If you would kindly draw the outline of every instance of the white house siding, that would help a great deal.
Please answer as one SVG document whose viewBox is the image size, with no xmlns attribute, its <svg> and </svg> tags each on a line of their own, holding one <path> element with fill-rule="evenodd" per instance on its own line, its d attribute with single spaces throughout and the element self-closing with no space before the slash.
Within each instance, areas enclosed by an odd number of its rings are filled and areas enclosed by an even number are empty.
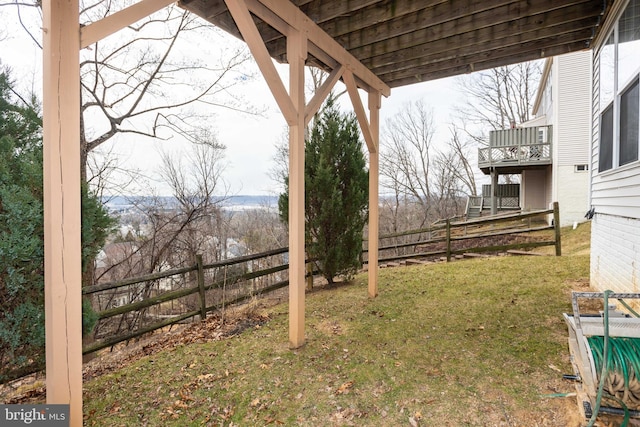
<svg viewBox="0 0 640 427">
<path fill-rule="evenodd" d="M 636 162 L 631 164 L 599 174 L 595 173 L 592 179 L 592 194 L 591 205 L 594 207 L 597 214 L 622 216 L 629 218 L 640 219 L 640 165 Z M 637 232 L 640 236 L 640 228 Z"/>
<path fill-rule="evenodd" d="M 600 80 L 610 82 L 614 78 L 610 71 L 600 70 L 597 46 L 593 61 L 592 122 L 592 149 L 590 153 L 591 175 L 591 195 L 590 203 L 595 212 L 592 222 L 591 255 L 591 285 L 600 290 L 612 289 L 617 292 L 639 292 L 638 281 L 640 274 L 640 161 L 637 160 L 621 167 L 614 166 L 609 170 L 600 172 L 598 163 L 600 131 L 599 127 L 600 117 Z M 638 0 L 632 0 L 637 7 Z M 601 42 L 609 35 L 605 34 Z M 608 20 L 604 28 L 609 26 Z M 622 7 L 627 2 L 621 2 Z M 614 13 L 612 19 L 617 18 Z M 618 143 L 614 137 L 614 144 Z"/>
<path fill-rule="evenodd" d="M 592 58 L 591 51 L 582 51 L 555 57 L 553 65 L 554 71 L 553 100 L 556 117 L 554 121 L 554 149 L 554 164 L 560 166 L 573 166 L 577 164 L 587 164 L 589 159 L 591 115 L 591 68 Z"/>
<path fill-rule="evenodd" d="M 583 51 L 554 57 L 552 68 L 552 93 L 554 117 L 552 189 L 551 201 L 559 201 L 561 226 L 584 221 L 585 214 L 589 207 L 589 172 L 578 170 L 578 165 L 588 165 L 590 161 L 591 119 L 591 72 L 592 56 L 591 51 Z"/>
<path fill-rule="evenodd" d="M 590 167 L 591 183 L 589 199 L 590 205 L 592 196 L 591 194 L 592 190 L 594 171 L 598 171 L 598 153 L 599 153 L 597 140 L 599 140 L 599 115 L 600 111 L 599 107 L 600 101 L 599 93 L 600 89 L 599 83 L 600 77 L 600 69 L 599 62 L 594 55 L 592 74 L 593 78 L 592 101 L 592 115 L 591 138 L 592 143 L 590 153 Z"/>
<path fill-rule="evenodd" d="M 640 220 L 611 215 L 596 215 L 592 221 L 591 259 L 590 274 L 592 286 L 602 291 L 609 289 L 619 292 L 639 292 L 640 260 Z"/>
<path fill-rule="evenodd" d="M 589 208 L 588 203 L 588 185 L 589 175 L 588 171 L 576 172 L 575 166 L 558 166 L 554 168 L 556 172 L 555 176 L 560 183 L 556 187 L 558 194 L 554 199 L 563 201 L 559 203 L 560 225 L 562 226 L 570 225 L 576 222 L 581 222 L 586 221 L 585 215 Z"/>
</svg>

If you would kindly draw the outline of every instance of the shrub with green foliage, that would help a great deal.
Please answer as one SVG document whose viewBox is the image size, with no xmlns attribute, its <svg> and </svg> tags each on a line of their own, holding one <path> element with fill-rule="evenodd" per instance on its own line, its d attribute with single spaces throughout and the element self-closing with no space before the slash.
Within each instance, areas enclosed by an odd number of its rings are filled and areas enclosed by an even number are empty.
<svg viewBox="0 0 640 427">
<path fill-rule="evenodd" d="M 317 267 L 329 283 L 333 283 L 335 277 L 342 275 L 349 277 L 359 268 L 362 249 L 363 228 L 367 220 L 368 186 L 368 175 L 363 147 L 356 118 L 353 114 L 343 114 L 338 110 L 334 99 L 330 97 L 305 146 L 305 243 L 308 256 L 317 260 Z M 279 205 L 280 217 L 284 222 L 288 222 L 288 182 L 285 182 L 286 192 L 279 197 Z"/>
<path fill-rule="evenodd" d="M 43 366 L 45 337 L 44 326 L 44 244 L 42 148 L 41 120 L 36 99 L 26 101 L 21 98 L 17 100 L 7 73 L 1 71 L 0 76 L 0 383 Z M 103 244 L 109 230 L 114 224 L 114 220 L 110 218 L 98 199 L 83 188 L 82 201 L 83 214 L 82 235 L 83 266 L 91 262 Z M 83 320 L 83 329 L 89 332 L 96 317 L 91 315 L 90 305 L 84 303 L 84 310 L 87 314 Z"/>
</svg>

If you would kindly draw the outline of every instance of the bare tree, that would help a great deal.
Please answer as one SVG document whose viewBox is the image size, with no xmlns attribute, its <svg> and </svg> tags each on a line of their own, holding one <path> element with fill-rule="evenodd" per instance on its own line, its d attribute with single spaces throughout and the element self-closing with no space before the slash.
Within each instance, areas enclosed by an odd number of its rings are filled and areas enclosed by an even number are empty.
<svg viewBox="0 0 640 427">
<path fill-rule="evenodd" d="M 480 127 L 485 131 L 506 129 L 529 120 L 541 71 L 539 61 L 532 61 L 508 66 L 500 67 L 462 77 L 459 81 L 459 88 L 466 98 L 466 103 L 461 107 L 459 116 L 472 124 Z"/>
<path fill-rule="evenodd" d="M 228 96 L 229 89 L 247 79 L 248 75 L 242 69 L 250 57 L 245 49 L 222 50 L 215 64 L 181 54 L 188 49 L 182 39 L 190 34 L 211 33 L 217 31 L 202 20 L 176 7 L 170 7 L 123 31 L 114 42 L 109 39 L 96 43 L 81 62 L 82 92 L 82 127 L 81 143 L 84 162 L 87 154 L 117 134 L 126 134 L 165 139 L 177 134 L 192 142 L 199 143 L 210 122 L 206 115 L 198 113 L 196 109 L 204 109 L 207 115 L 211 114 L 211 107 L 231 108 L 246 112 L 251 110 Z M 98 9 L 94 6 L 85 12 L 92 22 L 107 15 L 110 11 L 108 6 Z M 94 125 L 90 128 L 85 125 L 90 122 Z"/>
<path fill-rule="evenodd" d="M 452 127 L 452 135 L 459 140 L 463 139 L 479 146 L 488 144 L 488 133 L 493 130 L 499 130 L 511 128 L 521 124 L 531 119 L 532 109 L 538 83 L 541 73 L 541 61 L 532 61 L 513 65 L 501 67 L 464 76 L 459 79 L 459 88 L 466 98 L 465 104 L 459 108 L 457 116 Z M 504 181 L 508 183 L 515 178 L 511 175 L 502 175 Z"/>
<path fill-rule="evenodd" d="M 285 190 L 285 182 L 289 173 L 288 169 L 289 163 L 288 131 L 288 129 L 285 129 L 280 136 L 278 140 L 274 143 L 275 147 L 275 152 L 272 158 L 273 163 L 268 173 L 269 178 L 273 181 L 275 194 L 282 194 Z"/>
<path fill-rule="evenodd" d="M 467 195 L 476 196 L 477 192 L 476 175 L 477 171 L 475 167 L 472 163 L 474 157 L 471 152 L 476 148 L 475 141 L 466 135 L 461 133 L 459 129 L 451 124 L 450 129 L 451 137 L 448 143 L 446 150 L 442 152 L 439 161 L 447 174 L 455 179 L 460 192 Z"/>
<path fill-rule="evenodd" d="M 222 174 L 225 168 L 224 159 L 224 146 L 216 142 L 213 137 L 209 135 L 209 142 L 192 146 L 191 150 L 184 158 L 171 155 L 170 153 L 163 153 L 162 158 L 161 176 L 166 180 L 172 190 L 173 196 L 177 203 L 176 210 L 180 212 L 179 233 L 175 233 L 175 242 L 171 243 L 173 258 L 175 264 L 192 263 L 196 254 L 201 254 L 210 261 L 226 258 L 226 243 L 228 236 L 228 220 L 222 211 L 222 205 L 228 194 L 228 187 L 223 179 Z"/>
<path fill-rule="evenodd" d="M 83 179 L 87 181 L 87 160 L 90 152 L 118 135 L 167 139 L 179 135 L 189 141 L 197 142 L 203 128 L 209 127 L 212 108 L 228 108 L 247 113 L 257 112 L 249 104 L 230 95 L 229 89 L 252 77 L 244 65 L 249 62 L 250 56 L 245 48 L 228 48 L 229 44 L 220 43 L 221 49 L 214 55 L 208 53 L 205 45 L 194 48 L 192 40 L 213 40 L 222 38 L 219 30 L 195 16 L 175 6 L 170 6 L 81 51 L 81 171 Z M 41 47 L 40 26 L 30 21 L 41 20 L 40 1 L 0 0 L 0 6 L 15 8 L 21 24 L 36 45 Z M 80 19 L 82 25 L 88 25 L 101 19 L 124 7 L 128 3 L 124 0 L 81 1 Z M 195 57 L 200 50 L 205 54 Z"/>
<path fill-rule="evenodd" d="M 172 197 L 141 197 L 130 200 L 138 212 L 139 229 L 120 238 L 116 244 L 118 259 L 102 259 L 102 268 L 96 269 L 96 281 L 110 281 L 193 265 L 197 254 L 201 254 L 206 263 L 223 259 L 226 254 L 226 243 L 229 231 L 229 216 L 223 212 L 222 206 L 228 190 L 222 177 L 224 169 L 224 147 L 209 135 L 209 143 L 192 145 L 189 153 L 184 156 L 173 156 L 169 153 L 163 153 L 163 163 L 160 171 L 162 178 L 166 180 L 173 192 Z M 99 326 L 98 331 L 108 328 L 119 330 L 131 330 L 140 326 L 145 320 L 146 311 L 142 310 L 119 318 Z M 126 289 L 126 303 L 148 298 L 159 289 L 159 282 L 152 281 L 139 285 L 131 286 Z M 173 287 L 185 286 L 195 280 L 195 274 L 174 280 Z M 115 298 L 121 298 L 114 292 L 107 300 L 108 304 Z M 109 245 L 105 251 L 107 255 L 115 252 Z"/>
<path fill-rule="evenodd" d="M 435 130 L 432 113 L 423 101 L 418 101 L 412 104 L 405 104 L 401 111 L 387 121 L 381 141 L 381 158 L 380 165 L 381 185 L 395 194 L 397 200 L 403 199 L 418 206 L 421 211 L 420 220 L 418 226 L 422 226 L 431 216 L 431 211 L 433 207 L 430 171 L 432 166 L 434 151 L 432 147 Z"/>
</svg>

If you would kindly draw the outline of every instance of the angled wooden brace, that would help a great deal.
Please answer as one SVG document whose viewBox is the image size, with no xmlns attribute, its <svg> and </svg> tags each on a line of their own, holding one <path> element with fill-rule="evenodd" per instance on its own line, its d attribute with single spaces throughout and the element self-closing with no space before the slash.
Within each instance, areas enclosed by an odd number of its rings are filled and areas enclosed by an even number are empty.
<svg viewBox="0 0 640 427">
<path fill-rule="evenodd" d="M 360 125 L 362 133 L 370 153 L 376 153 L 378 149 L 377 138 L 374 139 L 369 121 L 367 118 L 358 90 L 353 74 L 350 70 L 345 70 L 343 77 L 350 98 L 358 121 Z"/>
<path fill-rule="evenodd" d="M 256 61 L 280 109 L 289 125 L 295 124 L 297 112 L 292 100 L 286 90 L 254 22 L 247 6 L 244 0 L 225 0 L 229 11 Z"/>
<path fill-rule="evenodd" d="M 130 25 L 175 2 L 175 0 L 141 0 L 139 2 L 80 29 L 80 47 L 85 48 Z"/>
</svg>

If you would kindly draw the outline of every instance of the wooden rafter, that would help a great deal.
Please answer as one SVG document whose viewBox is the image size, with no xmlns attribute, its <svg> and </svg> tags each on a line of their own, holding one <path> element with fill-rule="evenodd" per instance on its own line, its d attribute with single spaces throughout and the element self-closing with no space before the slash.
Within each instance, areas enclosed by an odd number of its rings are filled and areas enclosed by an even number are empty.
<svg viewBox="0 0 640 427">
<path fill-rule="evenodd" d="M 465 55 L 457 58 L 453 58 L 426 66 L 422 66 L 389 73 L 381 76 L 386 80 L 392 80 L 395 86 L 400 86 L 466 73 L 494 68 L 507 64 L 523 62 L 528 60 L 545 58 L 576 51 L 586 48 L 583 40 L 568 44 L 559 39 L 555 45 L 540 46 L 535 44 L 526 46 L 519 45 L 494 51 L 490 54 L 484 53 Z"/>
<path fill-rule="evenodd" d="M 381 75 L 391 72 L 396 72 L 409 69 L 414 70 L 418 67 L 437 63 L 453 58 L 461 58 L 470 52 L 468 47 L 474 44 L 474 36 L 484 41 L 472 54 L 479 55 L 494 56 L 502 50 L 509 48 L 517 48 L 522 52 L 529 48 L 540 49 L 550 46 L 575 40 L 582 40 L 590 35 L 592 30 L 584 18 L 578 22 L 565 23 L 549 28 L 538 28 L 523 34 L 516 35 L 506 39 L 491 37 L 491 30 L 486 31 L 480 30 L 463 36 L 458 36 L 404 50 L 405 55 L 401 57 L 394 53 L 380 55 L 363 61 L 373 70 Z M 462 47 L 453 49 L 449 46 L 454 42 Z"/>
<path fill-rule="evenodd" d="M 470 47 L 476 44 L 483 47 L 484 43 L 496 39 L 502 39 L 501 35 L 510 34 L 510 29 L 517 28 L 520 34 L 536 31 L 551 26 L 555 23 L 570 22 L 582 20 L 590 22 L 601 13 L 601 6 L 588 1 L 584 6 L 570 5 L 551 10 L 535 1 L 530 8 L 529 14 L 515 19 L 509 18 L 512 5 L 510 4 L 453 19 L 438 20 L 430 19 L 431 25 L 409 33 L 405 32 L 376 41 L 375 29 L 369 28 L 365 30 L 349 33 L 348 40 L 339 39 L 350 46 L 352 54 L 363 60 L 396 51 L 417 48 L 422 52 L 443 52 L 452 47 L 461 48 Z M 405 29 L 410 23 L 403 20 L 397 24 L 390 24 L 395 28 L 404 25 Z"/>
<path fill-rule="evenodd" d="M 283 55 L 286 59 L 286 38 L 284 32 L 278 28 L 278 22 L 274 22 L 267 17 L 264 12 L 265 8 L 272 14 L 280 18 L 280 22 L 286 21 L 289 26 L 298 31 L 302 31 L 306 34 L 309 44 L 309 54 L 319 58 L 325 65 L 340 64 L 352 70 L 359 86 L 367 90 L 371 89 L 379 91 L 385 96 L 389 96 L 390 90 L 388 86 L 316 24 L 291 2 L 280 0 L 254 0 L 246 2 L 250 11 L 261 18 L 255 25 L 255 34 L 259 34 L 262 40 L 279 39 L 283 44 Z M 197 1 L 182 0 L 180 6 L 205 16 L 209 16 L 208 8 L 213 5 Z M 223 13 L 217 15 L 216 24 L 220 26 L 234 34 L 242 33 L 235 23 Z M 267 45 L 266 47 L 272 57 L 273 53 Z M 327 62 L 326 57 L 332 59 Z"/>
</svg>

